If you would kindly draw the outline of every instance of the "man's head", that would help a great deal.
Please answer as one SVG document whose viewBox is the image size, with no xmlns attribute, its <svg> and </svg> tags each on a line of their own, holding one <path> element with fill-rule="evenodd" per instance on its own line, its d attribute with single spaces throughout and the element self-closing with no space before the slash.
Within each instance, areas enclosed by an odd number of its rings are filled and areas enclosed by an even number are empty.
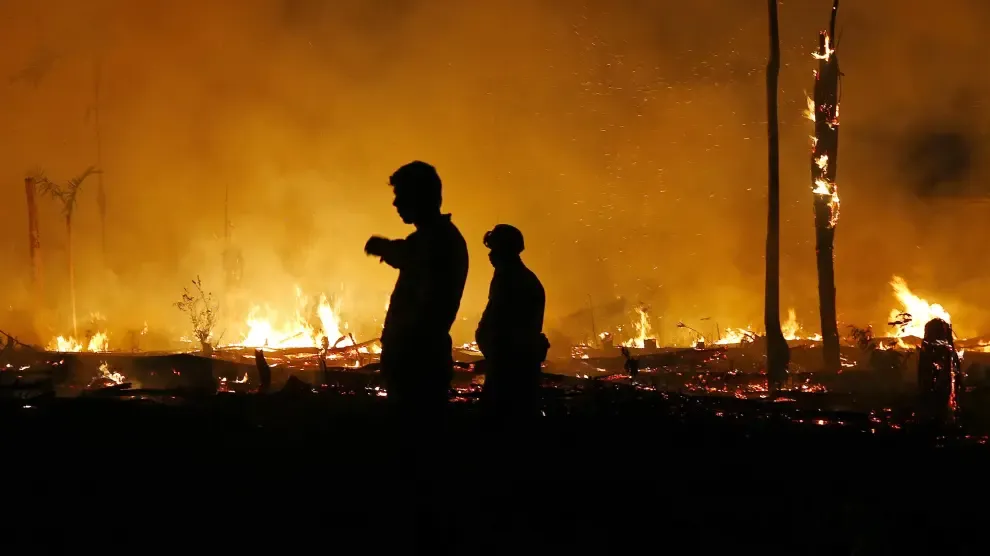
<svg viewBox="0 0 990 556">
<path fill-rule="evenodd" d="M 521 252 L 524 250 L 524 240 L 521 231 L 515 227 L 507 224 L 498 224 L 490 231 L 485 234 L 483 239 L 484 245 L 490 249 L 489 259 L 494 267 L 498 267 L 504 264 L 519 260 Z"/>
<path fill-rule="evenodd" d="M 415 224 L 422 221 L 426 218 L 439 214 L 442 201 L 442 184 L 436 169 L 430 164 L 419 161 L 413 161 L 401 167 L 390 176 L 389 182 L 393 189 L 395 196 L 393 203 L 403 221 L 408 224 Z"/>
</svg>

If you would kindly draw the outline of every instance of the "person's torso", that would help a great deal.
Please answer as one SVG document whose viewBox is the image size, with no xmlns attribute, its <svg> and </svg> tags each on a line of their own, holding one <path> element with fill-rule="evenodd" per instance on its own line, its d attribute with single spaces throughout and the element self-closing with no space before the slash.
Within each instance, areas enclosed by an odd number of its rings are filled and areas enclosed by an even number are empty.
<svg viewBox="0 0 990 556">
<path fill-rule="evenodd" d="M 503 320 L 513 321 L 523 334 L 530 335 L 537 335 L 541 333 L 543 324 L 545 307 L 545 293 L 541 283 L 532 271 L 523 265 L 497 272 L 493 278 L 496 283 L 495 288 L 500 292 L 498 302 L 502 304 L 505 312 Z"/>
<path fill-rule="evenodd" d="M 406 238 L 407 257 L 402 266 L 391 297 L 382 338 L 383 348 L 390 344 L 395 347 L 406 339 L 415 342 L 450 342 L 449 332 L 458 311 L 466 280 L 468 264 L 466 243 L 459 231 L 448 216 L 436 225 L 419 229 Z"/>
<path fill-rule="evenodd" d="M 513 357 L 522 356 L 539 351 L 545 310 L 545 293 L 541 283 L 532 271 L 523 265 L 498 270 L 493 277 L 492 292 L 489 303 L 492 330 L 493 350 L 491 356 L 497 358 L 502 355 Z"/>
</svg>

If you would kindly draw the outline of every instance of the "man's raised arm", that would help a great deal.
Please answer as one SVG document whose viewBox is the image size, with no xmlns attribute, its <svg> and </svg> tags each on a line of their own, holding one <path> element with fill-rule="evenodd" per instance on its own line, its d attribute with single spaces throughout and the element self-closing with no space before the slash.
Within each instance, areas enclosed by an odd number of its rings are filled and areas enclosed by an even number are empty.
<svg viewBox="0 0 990 556">
<path fill-rule="evenodd" d="M 408 258 L 406 244 L 406 240 L 402 239 L 392 240 L 378 236 L 374 236 L 367 241 L 365 248 L 366 254 L 379 257 L 381 261 L 397 269 L 401 269 Z"/>
</svg>

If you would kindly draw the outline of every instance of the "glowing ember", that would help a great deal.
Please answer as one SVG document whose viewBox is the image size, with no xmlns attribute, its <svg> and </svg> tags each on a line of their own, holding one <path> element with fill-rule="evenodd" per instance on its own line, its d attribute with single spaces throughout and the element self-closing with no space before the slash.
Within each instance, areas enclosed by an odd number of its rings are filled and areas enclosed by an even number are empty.
<svg viewBox="0 0 990 556">
<path fill-rule="evenodd" d="M 458 349 L 467 352 L 481 354 L 480 349 L 478 346 L 477 342 L 466 343 L 461 345 Z"/>
<path fill-rule="evenodd" d="M 910 337 L 924 338 L 924 326 L 934 318 L 942 319 L 947 323 L 951 324 L 950 316 L 941 305 L 931 304 L 926 300 L 914 295 L 908 287 L 905 280 L 895 275 L 890 283 L 898 300 L 901 305 L 901 309 L 892 309 L 889 316 L 889 322 L 898 324 L 892 324 L 893 330 L 892 336 L 899 338 Z"/>
<path fill-rule="evenodd" d="M 328 337 L 331 346 L 342 347 L 354 345 L 353 341 L 349 336 L 345 337 L 342 329 L 346 329 L 346 324 L 341 325 L 336 308 L 332 306 L 325 295 L 321 295 L 315 307 L 298 287 L 296 291 L 297 306 L 293 314 L 287 319 L 281 319 L 276 311 L 258 306 L 252 308 L 247 319 L 248 330 L 243 339 L 233 345 L 238 347 L 271 348 L 319 348 L 323 337 Z"/>
</svg>

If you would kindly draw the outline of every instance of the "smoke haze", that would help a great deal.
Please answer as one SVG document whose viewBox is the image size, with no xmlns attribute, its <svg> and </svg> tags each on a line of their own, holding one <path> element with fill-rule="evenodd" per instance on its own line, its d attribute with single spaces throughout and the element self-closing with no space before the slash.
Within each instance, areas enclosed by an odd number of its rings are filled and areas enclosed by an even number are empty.
<svg viewBox="0 0 990 556">
<path fill-rule="evenodd" d="M 185 318 L 172 306 L 189 280 L 200 274 L 207 289 L 221 291 L 225 188 L 229 188 L 233 238 L 244 252 L 247 297 L 257 303 L 292 304 L 295 288 L 338 296 L 345 321 L 366 338 L 375 335 L 396 273 L 361 252 L 367 236 L 408 234 L 393 209 L 386 177 L 399 165 L 417 158 L 434 163 L 444 181 L 444 205 L 468 240 L 472 264 L 454 341 L 469 341 L 484 304 L 491 272 L 480 237 L 497 222 L 515 223 L 526 235 L 526 259 L 548 291 L 548 328 L 576 310 L 622 297 L 651 305 L 655 326 L 673 339 L 675 322 L 710 318 L 724 326 L 761 326 L 766 208 L 765 62 L 768 49 L 766 3 L 761 0 L 699 0 L 689 3 L 636 0 L 419 0 L 89 0 L 0 1 L 5 47 L 0 56 L 0 130 L 0 189 L 6 202 L 0 237 L 5 270 L 0 283 L 12 322 L 28 302 L 29 261 L 23 179 L 35 167 L 61 182 L 97 163 L 93 102 L 98 71 L 103 170 L 108 202 L 106 262 L 102 261 L 95 176 L 84 183 L 75 217 L 74 240 L 80 316 L 99 312 L 118 327 L 149 327 L 184 334 Z M 938 3 L 874 0 L 841 6 L 838 50 L 843 74 L 838 184 L 842 205 L 836 240 L 838 306 L 841 323 L 882 325 L 896 304 L 887 281 L 897 273 L 922 297 L 945 306 L 962 336 L 989 331 L 990 320 L 978 309 L 990 301 L 985 282 L 990 205 L 973 201 L 985 193 L 989 81 L 983 69 L 990 4 L 979 0 L 944 0 Z M 811 84 L 818 30 L 827 25 L 831 1 L 800 0 L 781 5 L 782 308 L 794 307 L 808 332 L 818 332 L 808 121 L 801 116 Z M 36 332 L 43 339 L 70 329 L 65 272 L 65 232 L 57 205 L 39 199 L 46 287 L 53 310 Z M 1 324 L 28 335 L 21 321 Z M 577 338 L 589 330 L 564 330 Z"/>
</svg>

